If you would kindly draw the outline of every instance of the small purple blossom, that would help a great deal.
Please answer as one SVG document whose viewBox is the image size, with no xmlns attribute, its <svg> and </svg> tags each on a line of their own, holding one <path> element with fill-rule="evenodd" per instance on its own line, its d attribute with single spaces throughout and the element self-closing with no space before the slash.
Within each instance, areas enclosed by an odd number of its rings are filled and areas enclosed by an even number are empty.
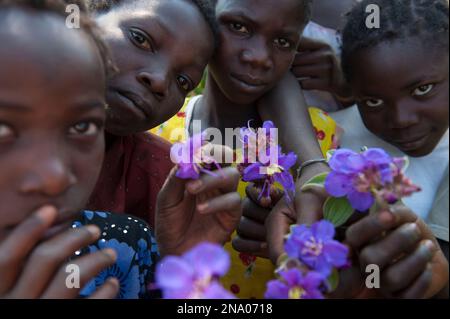
<svg viewBox="0 0 450 319">
<path fill-rule="evenodd" d="M 266 120 L 263 125 L 257 132 L 249 128 L 241 128 L 241 139 L 243 143 L 244 163 L 239 165 L 239 171 L 241 172 L 242 180 L 246 182 L 255 182 L 255 184 L 263 186 L 259 198 L 269 198 L 271 189 L 274 184 L 278 183 L 283 187 L 287 199 L 290 200 L 293 198 L 295 191 L 295 185 L 294 180 L 290 172 L 291 167 L 297 162 L 297 156 L 292 152 L 287 154 L 283 154 L 280 146 L 276 144 L 275 140 L 272 135 L 271 131 L 276 129 L 272 122 Z"/>
<path fill-rule="evenodd" d="M 343 268 L 349 264 L 348 257 L 349 252 L 348 247 L 333 239 L 335 234 L 335 228 L 331 222 L 323 220 L 315 223 L 310 227 L 303 225 L 296 225 L 291 228 L 291 232 L 284 244 L 285 250 L 289 257 L 298 259 L 304 264 L 313 270 L 319 272 L 325 277 L 329 276 L 334 268 Z"/>
<path fill-rule="evenodd" d="M 231 299 L 235 297 L 222 287 L 218 281 L 219 278 L 227 273 L 230 265 L 230 259 L 226 251 L 219 245 L 208 243 L 202 243 L 180 257 L 172 256 L 165 257 L 158 265 L 156 272 L 156 285 L 162 290 L 164 299 Z"/>
<path fill-rule="evenodd" d="M 219 164 L 211 157 L 206 153 L 206 146 L 210 144 L 205 139 L 206 134 L 204 131 L 203 133 L 194 135 L 185 142 L 183 143 L 177 143 L 172 146 L 171 151 L 171 160 L 178 165 L 178 169 L 176 176 L 183 179 L 199 179 L 202 172 L 211 175 L 216 176 L 218 175 L 210 171 L 214 169 L 214 168 L 221 169 Z"/>
<path fill-rule="evenodd" d="M 310 271 L 305 274 L 299 269 L 293 268 L 280 273 L 280 279 L 268 282 L 267 286 L 267 290 L 265 294 L 265 299 L 324 299 L 323 295 L 321 291 L 321 287 L 325 279 L 321 273 Z"/>
<path fill-rule="evenodd" d="M 347 149 L 342 149 L 335 151 L 328 164 L 332 170 L 325 180 L 325 188 L 330 195 L 336 197 L 347 197 L 352 207 L 358 211 L 367 211 L 375 202 L 375 195 L 379 195 L 389 203 L 395 202 L 401 198 L 412 194 L 420 189 L 411 183 L 403 174 L 404 159 L 393 158 L 387 154 L 384 150 L 377 148 L 371 148 L 361 153 L 357 153 Z"/>
</svg>

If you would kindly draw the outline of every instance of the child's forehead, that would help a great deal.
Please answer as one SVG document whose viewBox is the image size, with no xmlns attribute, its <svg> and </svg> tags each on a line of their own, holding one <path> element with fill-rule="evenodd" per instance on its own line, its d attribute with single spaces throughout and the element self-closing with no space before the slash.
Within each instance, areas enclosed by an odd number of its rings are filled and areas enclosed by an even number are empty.
<svg viewBox="0 0 450 319">
<path fill-rule="evenodd" d="M 19 62 L 31 62 L 40 64 L 51 69 L 69 67 L 68 63 L 72 63 L 78 65 L 84 65 L 88 64 L 97 68 L 101 68 L 102 64 L 98 50 L 88 35 L 81 29 L 70 29 L 66 27 L 64 18 L 52 13 L 40 12 L 32 12 L 21 10 L 11 10 L 5 14 L 6 19 L 0 19 L 0 43 L 8 43 L 8 45 L 0 45 L 0 55 L 2 59 L 0 66 L 6 64 L 6 60 Z"/>
<path fill-rule="evenodd" d="M 306 17 L 304 8 L 305 7 L 301 0 L 267 0 L 263 1 L 259 0 L 218 0 L 216 7 L 216 14 L 231 14 L 240 15 L 251 20 L 259 20 L 257 22 L 263 22 L 271 21 L 271 23 L 275 23 L 275 19 L 281 20 L 284 24 L 289 23 L 295 23 L 300 25 L 304 24 Z"/>
</svg>

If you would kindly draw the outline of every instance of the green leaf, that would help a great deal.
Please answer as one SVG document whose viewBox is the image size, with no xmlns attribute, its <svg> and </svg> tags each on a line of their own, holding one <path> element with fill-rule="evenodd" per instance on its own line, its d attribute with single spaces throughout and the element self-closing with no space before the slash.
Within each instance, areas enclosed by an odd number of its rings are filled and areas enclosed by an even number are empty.
<svg viewBox="0 0 450 319">
<path fill-rule="evenodd" d="M 330 197 L 325 201 L 324 208 L 324 215 L 325 219 L 333 223 L 334 227 L 338 227 L 346 223 L 347 221 L 352 215 L 354 211 L 346 197 L 338 198 Z"/>
<path fill-rule="evenodd" d="M 315 187 L 324 187 L 325 180 L 329 173 L 327 172 L 326 172 L 315 176 L 309 180 L 302 186 L 301 190 L 304 191 L 308 190 Z"/>
<path fill-rule="evenodd" d="M 328 151 L 327 150 L 326 157 L 327 161 L 329 162 L 332 157 L 336 151 L 336 149 L 332 149 Z"/>
<path fill-rule="evenodd" d="M 328 287 L 329 291 L 327 292 L 330 293 L 336 290 L 339 284 L 339 273 L 337 269 L 333 269 L 332 273 L 331 274 L 327 279 Z"/>
</svg>

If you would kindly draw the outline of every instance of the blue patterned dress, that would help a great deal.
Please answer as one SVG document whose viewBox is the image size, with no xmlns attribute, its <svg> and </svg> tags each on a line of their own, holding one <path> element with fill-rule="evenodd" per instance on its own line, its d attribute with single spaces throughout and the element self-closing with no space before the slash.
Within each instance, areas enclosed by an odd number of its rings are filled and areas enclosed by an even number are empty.
<svg viewBox="0 0 450 319">
<path fill-rule="evenodd" d="M 137 299 L 154 298 L 159 297 L 157 291 L 148 289 L 149 285 L 154 282 L 154 271 L 159 254 L 155 239 L 148 225 L 141 220 L 129 215 L 100 212 L 86 211 L 81 214 L 79 219 L 73 223 L 72 227 L 75 228 L 87 225 L 95 225 L 99 227 L 101 231 L 101 236 L 97 243 L 87 247 L 80 251 L 76 252 L 77 257 L 83 255 L 107 248 L 115 249 L 117 256 L 117 260 L 115 264 L 104 270 L 81 290 L 80 297 L 88 297 L 98 288 L 103 285 L 108 278 L 113 277 L 117 278 L 120 283 L 120 291 L 117 298 L 122 299 Z"/>
</svg>

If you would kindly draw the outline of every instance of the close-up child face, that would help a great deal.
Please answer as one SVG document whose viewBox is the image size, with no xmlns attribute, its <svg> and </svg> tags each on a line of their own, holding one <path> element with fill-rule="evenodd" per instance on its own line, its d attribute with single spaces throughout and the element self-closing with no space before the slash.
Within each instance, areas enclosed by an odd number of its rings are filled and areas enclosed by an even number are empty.
<svg viewBox="0 0 450 319">
<path fill-rule="evenodd" d="M 83 209 L 92 191 L 101 168 L 104 151 L 103 129 L 105 118 L 105 71 L 99 52 L 94 43 L 84 31 L 65 28 L 63 17 L 56 14 L 30 11 L 16 8 L 0 10 L 0 112 L 0 240 L 9 232 L 37 209 L 44 205 L 53 205 L 60 211 L 55 227 L 61 227 L 75 217 L 77 212 Z"/>
<path fill-rule="evenodd" d="M 104 14 L 98 16 L 97 21 L 103 32 L 105 40 L 110 47 L 114 62 L 119 71 L 108 83 L 107 100 L 109 107 L 107 113 L 107 131 L 120 136 L 145 131 L 162 123 L 174 115 L 181 108 L 188 93 L 198 85 L 214 48 L 213 34 L 198 8 L 194 4 L 184 0 L 138 0 L 116 7 Z"/>
<path fill-rule="evenodd" d="M 209 69 L 218 86 L 228 99 L 236 103 L 243 104 L 253 103 L 265 93 L 272 89 L 288 70 L 293 60 L 300 39 L 300 35 L 306 22 L 302 1 L 295 0 L 260 1 L 256 0 L 217 0 L 216 15 L 219 23 L 220 37 L 220 46 L 209 65 Z"/>
<path fill-rule="evenodd" d="M 358 102 L 360 112 L 365 126 L 378 137 L 395 146 L 408 155 L 417 157 L 429 154 L 436 146 L 449 127 L 449 81 L 448 74 L 449 60 L 448 49 L 430 46 L 426 46 L 416 38 L 409 38 L 404 40 L 396 40 L 392 42 L 384 42 L 373 47 L 356 51 L 351 58 L 352 70 L 352 79 L 351 83 Z"/>
</svg>

